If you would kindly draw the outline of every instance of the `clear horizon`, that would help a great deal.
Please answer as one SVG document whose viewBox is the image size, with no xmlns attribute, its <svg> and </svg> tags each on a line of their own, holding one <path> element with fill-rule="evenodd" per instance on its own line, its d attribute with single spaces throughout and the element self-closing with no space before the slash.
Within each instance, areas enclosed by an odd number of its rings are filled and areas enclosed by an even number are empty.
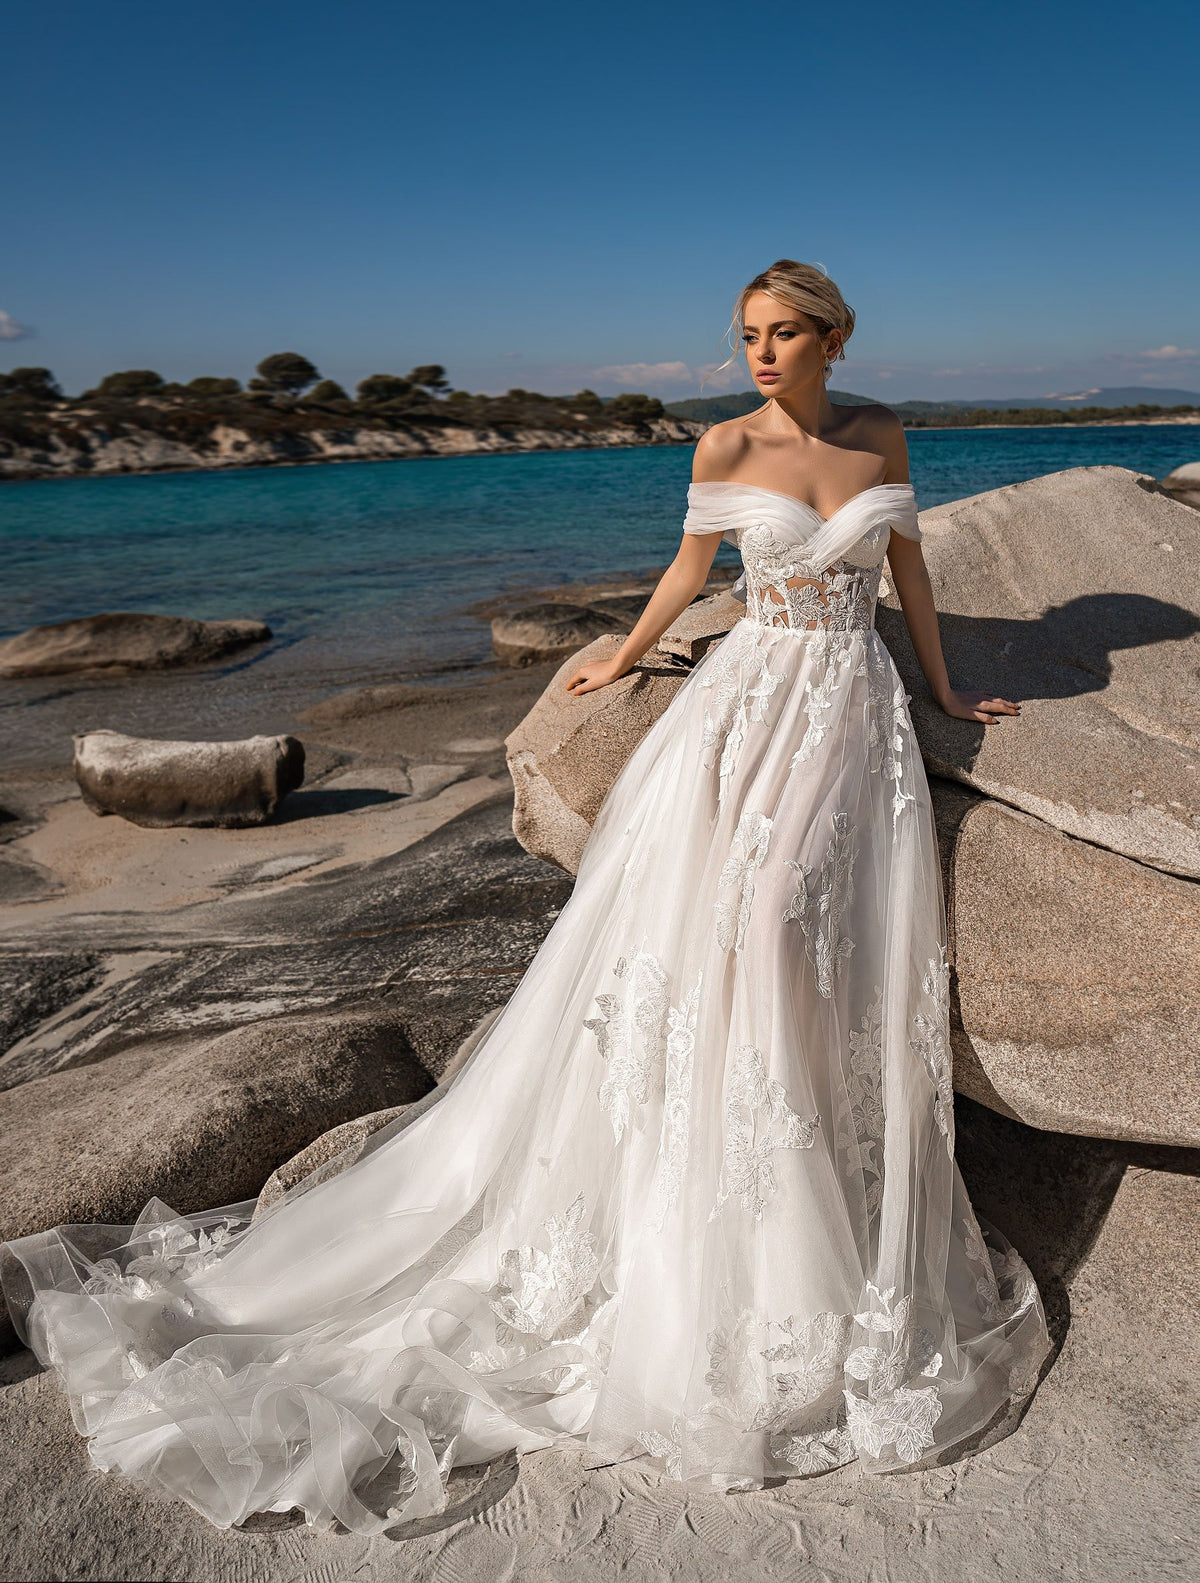
<svg viewBox="0 0 1200 1583">
<path fill-rule="evenodd" d="M 643 390 L 669 401 L 751 388 L 744 361 L 699 385 L 730 351 L 722 339 L 739 286 L 780 255 L 822 263 L 841 286 L 859 321 L 832 386 L 887 401 L 1055 396 L 1111 386 L 1200 390 L 1199 238 L 1191 93 L 1170 67 L 1194 55 L 1200 28 L 1194 8 L 1164 3 L 1129 28 L 1127 11 L 1106 3 L 971 14 L 938 2 L 914 15 L 869 2 L 846 18 L 804 15 L 772 0 L 730 24 L 726 9 L 700 0 L 681 18 L 618 1 L 603 20 L 535 2 L 513 17 L 472 2 L 431 17 L 364 0 L 335 15 L 306 1 L 169 11 L 131 0 L 116 13 L 9 13 L 5 38 L 15 71 L 0 114 L 20 155 L 6 174 L 6 266 L 0 279 L 0 367 L 47 365 L 73 395 L 118 368 L 151 367 L 172 381 L 208 374 L 247 378 L 263 355 L 295 349 L 349 389 L 367 374 L 442 363 L 453 386 L 491 393 Z"/>
</svg>

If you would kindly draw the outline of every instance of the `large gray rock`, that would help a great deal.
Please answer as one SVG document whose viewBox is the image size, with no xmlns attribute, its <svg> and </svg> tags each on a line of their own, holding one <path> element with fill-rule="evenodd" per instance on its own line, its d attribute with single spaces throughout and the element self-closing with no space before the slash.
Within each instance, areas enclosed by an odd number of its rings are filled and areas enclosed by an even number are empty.
<svg viewBox="0 0 1200 1583">
<path fill-rule="evenodd" d="M 0 1094 L 0 1234 L 7 1239 L 67 1223 L 129 1224 L 154 1195 L 184 1213 L 241 1202 L 254 1197 L 270 1173 L 329 1127 L 383 1107 L 412 1101 L 432 1087 L 433 1077 L 415 1058 L 400 1018 L 386 1009 L 349 1007 L 324 1013 L 275 1018 L 199 1039 L 189 1036 L 150 1039 L 90 1065 L 30 1080 Z"/>
<path fill-rule="evenodd" d="M 898 609 L 880 608 L 878 624 L 912 695 L 913 716 L 929 770 L 965 782 L 1072 835 L 1176 874 L 1200 877 L 1200 515 L 1161 494 L 1154 480 L 1117 466 L 1073 468 L 932 508 L 920 517 L 948 669 L 955 686 L 992 688 L 1023 703 L 1020 726 L 991 729 L 950 719 L 931 700 Z"/>
<path fill-rule="evenodd" d="M 39 625 L 0 643 L 0 677 L 33 677 L 94 671 L 117 672 L 157 669 L 209 662 L 243 647 L 268 640 L 273 634 L 264 622 L 248 619 L 205 621 L 153 614 L 117 612 Z"/>
<path fill-rule="evenodd" d="M 214 826 L 234 828 L 260 824 L 272 817 L 282 799 L 304 781 L 304 747 L 292 736 L 259 736 L 232 742 L 165 741 L 136 738 L 102 728 L 75 736 L 74 774 L 86 804 L 99 814 L 118 814 L 136 824 L 153 827 L 178 826 Z"/>
<path fill-rule="evenodd" d="M 366 1144 L 371 1137 L 410 1110 L 413 1102 L 409 1101 L 358 1117 L 328 1130 L 272 1173 L 259 1194 L 253 1217 L 258 1218 L 298 1183 L 320 1169 L 327 1176 L 340 1173 L 360 1158 Z M 459 1070 L 504 1009 L 496 1008 L 485 1015 L 460 1046 L 437 1081 L 437 1088 L 442 1089 Z M 336 1166 L 330 1171 L 331 1163 L 336 1161 Z"/>
<path fill-rule="evenodd" d="M 657 647 L 662 653 L 679 657 L 691 663 L 696 662 L 746 614 L 746 604 L 727 589 L 691 604 L 659 638 Z"/>
<path fill-rule="evenodd" d="M 659 717 L 687 675 L 687 668 L 671 658 L 650 653 L 627 674 L 609 685 L 579 696 L 566 691 L 566 681 L 579 665 L 608 658 L 620 647 L 620 638 L 612 636 L 599 638 L 560 667 L 539 700 L 506 740 L 508 763 L 515 787 L 514 833 L 529 852 L 574 874 L 589 830 L 609 785 L 652 723 Z"/>
<path fill-rule="evenodd" d="M 1200 1046 L 1200 887 L 1064 834 L 1036 819 L 937 778 L 931 782 L 942 849 L 954 973 L 951 1026 L 956 1090 L 1028 1124 L 1059 1132 L 1182 1146 L 1200 1146 L 1200 1092 L 1192 1053 Z"/>
</svg>

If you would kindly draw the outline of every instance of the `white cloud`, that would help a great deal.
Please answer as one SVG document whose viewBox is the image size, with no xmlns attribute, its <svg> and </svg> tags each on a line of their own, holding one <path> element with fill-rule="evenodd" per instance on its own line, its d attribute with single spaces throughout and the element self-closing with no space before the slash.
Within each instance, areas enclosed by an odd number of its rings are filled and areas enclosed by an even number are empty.
<svg viewBox="0 0 1200 1583">
<path fill-rule="evenodd" d="M 30 338 L 35 334 L 31 328 L 20 323 L 9 314 L 0 309 L 0 341 L 17 341 Z"/>
<path fill-rule="evenodd" d="M 691 365 L 681 359 L 656 363 L 632 363 L 592 368 L 584 377 L 599 390 L 612 389 L 663 395 L 678 398 L 686 396 L 709 396 L 747 389 L 752 385 L 744 363 L 735 362 L 725 369 L 715 363 Z"/>
<path fill-rule="evenodd" d="M 1141 356 L 1150 359 L 1162 361 L 1195 361 L 1200 360 L 1200 350 L 1183 348 L 1170 344 L 1158 348 L 1144 351 Z"/>
</svg>

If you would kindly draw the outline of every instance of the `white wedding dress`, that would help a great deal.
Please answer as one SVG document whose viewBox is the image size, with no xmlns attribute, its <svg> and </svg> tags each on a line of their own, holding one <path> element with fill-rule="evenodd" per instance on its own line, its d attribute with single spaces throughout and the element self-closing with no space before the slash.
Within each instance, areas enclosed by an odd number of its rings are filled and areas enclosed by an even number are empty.
<svg viewBox="0 0 1200 1583">
<path fill-rule="evenodd" d="M 725 534 L 743 555 L 746 615 L 694 668 L 613 783 L 585 848 L 573 893 L 503 1011 L 456 1076 L 375 1136 L 349 1165 L 336 1160 L 250 1224 L 253 1202 L 183 1217 L 155 1199 L 134 1227 L 65 1226 L 6 1244 L 5 1287 L 17 1321 L 38 1357 L 60 1372 L 94 1462 L 188 1503 L 223 1527 L 258 1511 L 303 1508 L 309 1522 L 370 1533 L 444 1508 L 450 1467 L 559 1444 L 583 1445 L 588 1468 L 634 1456 L 699 1489 L 743 1489 L 856 1461 L 876 1473 L 941 1456 L 1031 1392 L 1049 1347 L 1042 1301 L 1027 1266 L 999 1232 L 977 1220 L 955 1162 L 944 914 L 931 802 L 900 679 L 872 623 L 889 532 L 920 538 L 912 485 L 875 485 L 826 519 L 791 495 L 730 482 L 691 485 L 685 532 Z"/>
</svg>

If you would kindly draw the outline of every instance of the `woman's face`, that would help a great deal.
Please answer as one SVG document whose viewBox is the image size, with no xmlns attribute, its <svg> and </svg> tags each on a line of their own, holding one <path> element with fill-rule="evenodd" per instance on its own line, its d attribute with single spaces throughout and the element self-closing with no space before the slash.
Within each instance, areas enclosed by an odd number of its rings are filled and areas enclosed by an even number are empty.
<svg viewBox="0 0 1200 1583">
<path fill-rule="evenodd" d="M 755 293 L 746 301 L 743 318 L 743 336 L 749 370 L 757 389 L 766 396 L 787 396 L 815 383 L 824 387 L 824 362 L 836 352 L 840 343 L 839 331 L 830 331 L 824 344 L 813 320 L 801 311 L 790 308 L 764 293 Z"/>
</svg>

